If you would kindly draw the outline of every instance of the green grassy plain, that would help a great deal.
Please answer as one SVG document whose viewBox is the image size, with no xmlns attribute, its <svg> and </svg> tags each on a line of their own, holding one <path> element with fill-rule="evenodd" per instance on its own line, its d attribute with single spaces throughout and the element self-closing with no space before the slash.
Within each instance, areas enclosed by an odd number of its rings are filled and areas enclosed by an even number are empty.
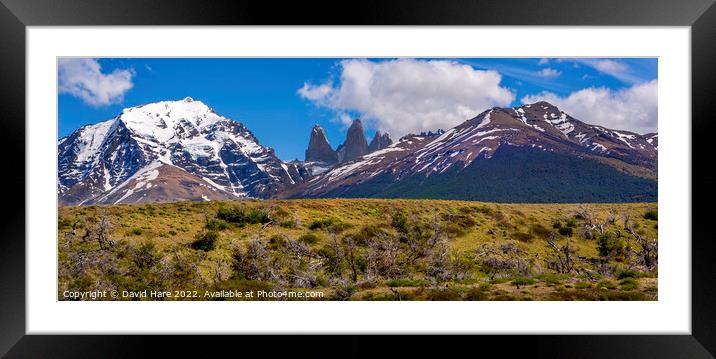
<svg viewBox="0 0 716 359">
<path fill-rule="evenodd" d="M 63 207 L 59 208 L 59 300 L 65 291 L 89 291 L 96 290 L 124 292 L 161 291 L 197 291 L 199 297 L 141 298 L 157 300 L 216 299 L 204 296 L 209 291 L 284 291 L 320 293 L 322 300 L 657 300 L 657 268 L 644 262 L 644 251 L 636 236 L 656 243 L 658 229 L 655 203 L 597 204 L 500 204 L 465 201 L 380 199 L 310 199 L 306 200 L 249 200 L 229 202 L 184 202 L 157 204 Z M 626 215 L 629 219 L 631 233 L 623 226 Z"/>
</svg>

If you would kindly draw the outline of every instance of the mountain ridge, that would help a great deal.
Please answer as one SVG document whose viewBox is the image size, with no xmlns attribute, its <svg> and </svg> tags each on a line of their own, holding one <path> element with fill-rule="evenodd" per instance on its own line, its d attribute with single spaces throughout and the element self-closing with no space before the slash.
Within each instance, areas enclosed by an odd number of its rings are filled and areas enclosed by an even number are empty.
<svg viewBox="0 0 716 359">
<path fill-rule="evenodd" d="M 58 142 L 58 193 L 61 204 L 77 204 L 107 203 L 108 192 L 126 182 L 136 173 L 156 162 L 164 166 L 174 166 L 182 171 L 171 171 L 175 177 L 183 175 L 185 181 L 196 182 L 207 189 L 195 190 L 207 197 L 230 199 L 253 197 L 267 198 L 287 186 L 302 181 L 309 173 L 300 165 L 279 160 L 272 149 L 261 145 L 253 134 L 240 123 L 218 115 L 202 102 L 187 98 L 177 101 L 163 101 L 126 108 L 115 118 L 92 125 L 84 126 Z M 150 201 L 168 191 L 160 180 L 154 182 L 154 186 L 123 189 L 125 194 L 135 190 L 141 190 L 144 200 Z"/>
<path fill-rule="evenodd" d="M 657 177 L 658 134 L 651 134 L 647 137 L 629 131 L 613 130 L 600 126 L 587 124 L 574 118 L 545 101 L 511 108 L 491 108 L 453 128 L 424 136 L 416 135 L 405 136 L 385 149 L 339 165 L 292 188 L 280 195 L 291 198 L 310 197 L 350 196 L 351 192 L 337 189 L 365 185 L 378 176 L 389 176 L 391 182 L 397 183 L 410 178 L 425 178 L 454 169 L 465 169 L 474 162 L 490 160 L 498 149 L 503 146 L 518 147 L 533 151 L 547 151 L 560 153 L 607 165 L 616 172 L 624 173 L 631 177 L 636 177 L 655 181 Z M 606 170 L 603 175 L 621 179 L 626 184 L 632 180 Z M 649 186 L 644 186 L 652 199 L 655 189 Z M 502 191 L 511 191 L 509 187 Z"/>
<path fill-rule="evenodd" d="M 361 120 L 355 120 L 347 131 L 345 142 L 334 151 L 319 124 L 312 128 L 304 161 L 281 161 L 271 147 L 266 147 L 241 123 L 219 115 L 204 103 L 188 97 L 177 101 L 163 101 L 126 108 L 114 118 L 80 128 L 58 141 L 58 197 L 61 205 L 109 203 L 159 202 L 181 200 L 226 200 L 246 198 L 293 198 L 339 196 L 352 196 L 373 185 L 371 196 L 409 197 L 421 193 L 442 193 L 445 198 L 451 197 L 448 184 L 462 183 L 469 186 L 479 183 L 495 192 L 454 190 L 465 194 L 463 199 L 541 199 L 533 196 L 514 196 L 513 191 L 534 192 L 536 188 L 559 189 L 539 182 L 563 181 L 572 194 L 570 198 L 555 194 L 556 199 L 598 200 L 640 198 L 655 199 L 658 159 L 658 133 L 641 134 L 584 123 L 544 101 L 510 108 L 493 107 L 450 129 L 403 136 L 397 143 L 378 130 L 369 145 Z M 489 168 L 496 173 L 509 173 L 510 164 L 500 161 L 525 161 L 529 160 L 553 161 L 539 166 L 526 162 L 522 166 L 533 168 L 541 177 L 528 181 L 534 189 L 484 184 L 483 178 L 496 177 L 495 181 L 508 182 L 505 178 L 475 170 Z M 619 194 L 605 187 L 608 182 L 610 186 L 623 186 L 628 193 Z M 592 188 L 592 197 L 573 189 L 581 183 L 584 188 Z M 556 163 L 574 167 L 574 173 L 564 171 Z M 549 191 L 541 191 L 544 200 L 550 200 Z M 580 173 L 598 178 L 579 178 Z M 497 153 L 501 157 L 488 164 Z"/>
</svg>

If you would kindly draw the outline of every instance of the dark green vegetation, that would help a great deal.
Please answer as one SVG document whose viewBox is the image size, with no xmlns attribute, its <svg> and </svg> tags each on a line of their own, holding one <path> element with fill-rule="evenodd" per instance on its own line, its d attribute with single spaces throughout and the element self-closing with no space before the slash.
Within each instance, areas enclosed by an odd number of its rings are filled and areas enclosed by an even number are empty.
<svg viewBox="0 0 716 359">
<path fill-rule="evenodd" d="M 342 197 L 349 198 L 417 198 L 467 200 L 516 203 L 578 203 L 585 202 L 598 203 L 653 202 L 657 201 L 657 181 L 628 175 L 610 166 L 594 160 L 546 151 L 529 151 L 509 146 L 501 146 L 490 160 L 477 160 L 465 168 L 456 165 L 443 173 L 433 174 L 427 177 L 419 173 L 395 183 L 391 174 L 380 175 L 365 183 L 335 190 L 322 197 L 329 198 Z"/>
<path fill-rule="evenodd" d="M 197 297 L 145 298 L 152 300 L 215 300 L 228 298 L 204 296 L 206 291 L 284 291 L 321 293 L 317 300 L 656 300 L 658 264 L 656 219 L 650 215 L 658 209 L 651 203 L 617 204 L 532 204 L 511 205 L 460 201 L 335 199 L 327 200 L 254 201 L 67 207 L 59 209 L 59 293 L 70 291 L 197 291 Z"/>
</svg>

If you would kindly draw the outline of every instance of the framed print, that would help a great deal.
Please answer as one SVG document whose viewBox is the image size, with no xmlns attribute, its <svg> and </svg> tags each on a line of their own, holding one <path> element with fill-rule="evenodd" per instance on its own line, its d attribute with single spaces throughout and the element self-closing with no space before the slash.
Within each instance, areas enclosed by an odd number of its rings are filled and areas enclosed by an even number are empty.
<svg viewBox="0 0 716 359">
<path fill-rule="evenodd" d="M 259 5 L 152 7 L 77 1 L 58 7 L 39 1 L 2 1 L 4 95 L 7 208 L 3 255 L 4 349 L 8 356 L 129 355 L 149 341 L 169 347 L 171 338 L 135 334 L 340 334 L 334 340 L 355 355 L 370 353 L 374 342 L 389 347 L 392 339 L 369 334 L 493 334 L 469 337 L 470 344 L 504 342 L 508 352 L 593 357 L 709 357 L 714 352 L 711 249 L 708 202 L 713 196 L 709 143 L 716 13 L 711 2 L 668 3 L 556 2 L 540 6 L 531 3 L 385 4 L 360 8 L 344 19 L 349 26 L 334 25 L 307 7 L 289 5 L 291 16 L 273 18 Z M 299 337 L 280 337 L 288 352 L 304 346 Z M 198 347 L 214 346 L 225 339 L 201 336 Z"/>
</svg>

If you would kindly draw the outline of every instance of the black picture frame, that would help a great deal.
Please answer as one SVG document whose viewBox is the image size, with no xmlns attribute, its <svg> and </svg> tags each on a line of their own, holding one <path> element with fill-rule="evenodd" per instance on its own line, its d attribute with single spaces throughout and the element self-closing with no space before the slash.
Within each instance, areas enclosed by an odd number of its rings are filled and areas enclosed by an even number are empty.
<svg viewBox="0 0 716 359">
<path fill-rule="evenodd" d="M 179 338 L 184 344 L 178 347 L 173 336 L 55 336 L 25 335 L 25 217 L 25 192 L 14 189 L 26 188 L 25 167 L 25 56 L 26 26 L 147 25 L 491 25 L 691 26 L 692 114 L 692 162 L 691 167 L 692 189 L 692 331 L 691 335 L 625 336 L 604 335 L 542 336 L 460 336 L 460 343 L 444 343 L 445 337 L 408 343 L 399 337 L 343 336 L 325 340 L 332 346 L 337 345 L 340 351 L 319 351 L 334 356 L 363 356 L 377 354 L 376 348 L 388 348 L 405 354 L 434 352 L 444 356 L 451 348 L 486 355 L 494 345 L 505 355 L 523 354 L 533 356 L 596 358 L 688 358 L 713 357 L 716 352 L 716 269 L 714 237 L 709 221 L 716 196 L 716 175 L 711 171 L 713 150 L 710 137 L 716 130 L 716 101 L 716 7 L 713 0 L 568 0 L 434 1 L 422 0 L 381 2 L 370 0 L 348 3 L 322 1 L 277 3 L 265 2 L 195 1 L 191 2 L 122 0 L 91 1 L 87 0 L 0 0 L 0 131 L 3 160 L 1 181 L 5 200 L 3 220 L 0 230 L 0 353 L 10 357 L 30 358 L 75 356 L 90 357 L 122 357 L 166 354 L 167 348 L 181 349 L 184 355 L 200 354 L 204 357 L 223 352 L 225 343 L 235 348 L 250 349 L 256 338 L 208 337 Z M 259 348 L 274 356 L 281 353 L 304 354 L 317 350 L 316 341 L 302 337 L 274 338 L 268 340 L 281 345 L 262 344 Z"/>
</svg>

